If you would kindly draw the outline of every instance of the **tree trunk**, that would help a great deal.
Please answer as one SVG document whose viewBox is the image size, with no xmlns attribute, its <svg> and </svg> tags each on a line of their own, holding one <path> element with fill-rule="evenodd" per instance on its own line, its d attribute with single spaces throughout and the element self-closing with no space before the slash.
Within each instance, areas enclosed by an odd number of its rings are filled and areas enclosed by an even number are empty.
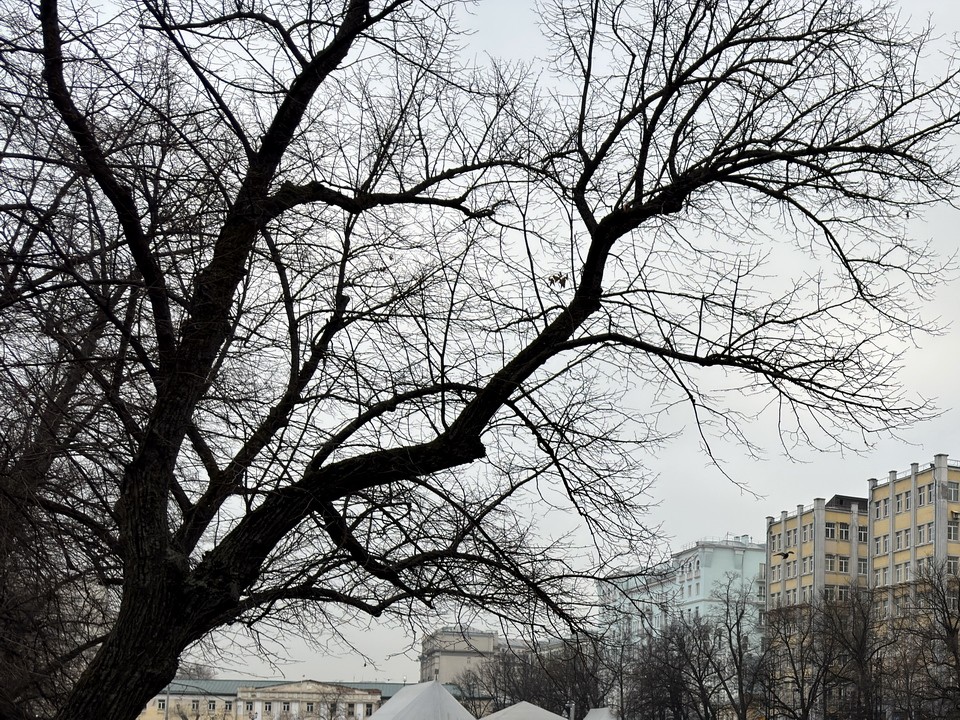
<svg viewBox="0 0 960 720">
<path fill-rule="evenodd" d="M 190 625 L 189 618 L 184 617 L 185 606 L 174 588 L 156 586 L 125 594 L 114 629 L 76 684 L 69 703 L 60 710 L 55 720 L 133 720 L 156 694 L 175 677 L 181 653 L 192 639 L 186 629 Z"/>
</svg>

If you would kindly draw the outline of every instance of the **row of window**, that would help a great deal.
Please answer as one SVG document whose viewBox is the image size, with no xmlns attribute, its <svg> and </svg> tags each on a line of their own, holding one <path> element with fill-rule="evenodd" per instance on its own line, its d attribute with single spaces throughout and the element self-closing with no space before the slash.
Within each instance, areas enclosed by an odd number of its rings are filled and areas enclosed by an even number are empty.
<svg viewBox="0 0 960 720">
<path fill-rule="evenodd" d="M 894 583 L 901 583 L 910 581 L 911 562 L 908 561 L 894 565 L 892 577 Z M 874 586 L 878 587 L 890 584 L 891 576 L 889 567 L 878 568 L 874 572 Z M 960 565 L 960 558 L 953 556 L 948 556 L 947 561 L 947 572 L 951 574 L 956 574 Z M 930 566 L 933 561 L 933 556 L 916 559 L 915 569 L 919 572 L 926 566 Z"/>
<path fill-rule="evenodd" d="M 812 586 L 804 586 L 798 589 L 796 588 L 788 589 L 782 592 L 774 592 L 770 594 L 771 605 L 777 607 L 784 605 L 794 605 L 800 602 L 805 603 L 815 600 Z M 846 600 L 849 596 L 849 586 L 825 586 L 824 593 L 827 599 L 837 599 Z"/>
<path fill-rule="evenodd" d="M 156 702 L 157 707 L 160 711 L 166 709 L 167 702 L 166 698 L 158 698 Z M 217 701 L 213 699 L 207 701 L 207 711 L 217 711 Z M 191 702 L 191 710 L 197 713 L 200 709 L 200 699 L 193 699 Z M 223 708 L 225 712 L 232 712 L 233 708 L 233 700 L 225 700 Z M 252 709 L 252 705 L 251 707 L 247 709 Z"/>
<path fill-rule="evenodd" d="M 814 532 L 813 523 L 806 523 L 799 528 L 792 528 L 785 530 L 782 534 L 776 533 L 771 535 L 770 542 L 773 552 L 780 552 L 786 547 L 791 547 L 814 540 Z M 851 537 L 851 528 L 855 528 L 858 542 L 866 542 L 868 538 L 868 527 L 856 525 L 852 526 L 848 523 L 826 522 L 824 530 L 824 537 L 829 540 L 840 540 L 849 541 Z"/>
<path fill-rule="evenodd" d="M 935 502 L 935 487 L 933 483 L 916 487 L 916 505 L 920 507 Z M 894 500 L 894 513 L 908 512 L 912 508 L 912 495 L 910 489 L 895 495 Z M 889 497 L 874 502 L 874 518 L 879 519 L 889 517 L 891 504 Z M 951 502 L 960 502 L 960 483 L 951 481 L 946 484 L 946 499 Z"/>
<path fill-rule="evenodd" d="M 334 718 L 337 713 L 337 703 L 327 703 L 327 717 Z M 207 702 L 207 711 L 217 711 L 217 700 L 210 698 Z M 281 712 L 289 713 L 291 708 L 291 701 L 280 701 Z M 233 712 L 233 700 L 224 700 L 223 705 L 224 712 Z M 312 715 L 315 710 L 315 702 L 305 702 L 305 712 Z M 200 710 L 200 699 L 191 699 L 191 710 L 195 712 Z M 158 698 L 156 702 L 159 710 L 166 710 L 166 698 Z M 264 713 L 273 713 L 273 705 L 272 701 L 265 701 L 264 706 Z M 251 714 L 254 710 L 254 701 L 245 701 L 245 711 Z M 373 704 L 368 702 L 365 706 L 365 716 L 370 717 L 373 712 Z M 355 717 L 353 704 L 347 704 L 347 717 Z"/>
<path fill-rule="evenodd" d="M 798 560 L 794 560 L 770 567 L 770 579 L 772 583 L 785 578 L 792 578 L 797 576 L 798 572 L 802 575 L 812 574 L 814 567 L 814 559 L 811 555 Z M 824 559 L 826 572 L 850 573 L 851 568 L 851 557 L 843 555 L 826 555 Z M 868 571 L 868 558 L 857 558 L 857 574 L 866 575 Z"/>
<path fill-rule="evenodd" d="M 918 525 L 916 529 L 916 546 L 932 543 L 934 539 L 934 522 Z M 910 549 L 912 540 L 913 530 L 909 528 L 896 532 L 893 536 L 894 540 L 893 549 L 896 551 Z M 891 549 L 889 533 L 874 538 L 874 555 L 887 554 Z M 947 541 L 960 541 L 960 521 L 949 521 L 947 525 Z"/>
</svg>

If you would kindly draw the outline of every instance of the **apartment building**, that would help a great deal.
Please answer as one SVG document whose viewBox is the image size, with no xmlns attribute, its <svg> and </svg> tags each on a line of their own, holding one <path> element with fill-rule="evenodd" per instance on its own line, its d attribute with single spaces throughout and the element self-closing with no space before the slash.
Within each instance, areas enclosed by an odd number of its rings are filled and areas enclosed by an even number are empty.
<svg viewBox="0 0 960 720">
<path fill-rule="evenodd" d="M 906 472 L 890 472 L 886 481 L 870 478 L 871 568 L 871 587 L 881 590 L 887 587 L 890 592 L 880 599 L 889 610 L 906 596 L 897 589 L 916 579 L 926 566 L 944 568 L 950 575 L 956 575 L 960 569 L 960 462 L 950 460 L 946 454 L 937 454 L 932 463 L 922 467 L 915 462 Z"/>
<path fill-rule="evenodd" d="M 865 587 L 869 585 L 870 557 L 870 524 L 867 498 L 835 494 L 829 501 L 819 497 L 809 506 L 798 505 L 794 513 L 783 511 L 779 518 L 767 516 L 766 569 L 767 609 L 835 597 L 844 599 L 852 587 Z"/>
<path fill-rule="evenodd" d="M 798 506 L 796 512 L 767 517 L 767 608 L 813 601 L 822 597 L 843 599 L 851 587 L 869 587 L 875 590 L 889 589 L 889 594 L 879 596 L 886 613 L 898 610 L 897 606 L 907 600 L 905 591 L 926 567 L 944 568 L 951 576 L 960 573 L 960 462 L 950 460 L 946 454 L 937 454 L 932 463 L 923 466 L 914 462 L 907 471 L 891 471 L 885 480 L 869 479 L 867 498 L 836 495 L 828 501 L 816 498 L 812 506 Z"/>
<path fill-rule="evenodd" d="M 762 576 L 765 557 L 764 543 L 754 543 L 750 535 L 728 535 L 722 538 L 702 538 L 671 554 L 670 561 L 631 577 L 609 581 L 601 585 L 600 591 L 608 622 L 621 638 L 636 641 L 658 633 L 667 627 L 673 618 L 681 615 L 689 617 L 706 616 L 715 613 L 723 601 L 716 593 L 729 582 L 733 582 L 736 590 L 749 596 L 752 606 L 761 608 L 765 593 Z"/>
</svg>

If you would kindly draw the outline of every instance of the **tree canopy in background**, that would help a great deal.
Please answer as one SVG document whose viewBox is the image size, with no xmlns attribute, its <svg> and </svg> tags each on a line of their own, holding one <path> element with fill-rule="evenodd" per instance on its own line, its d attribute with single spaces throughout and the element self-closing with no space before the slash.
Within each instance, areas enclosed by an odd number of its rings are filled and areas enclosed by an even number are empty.
<svg viewBox="0 0 960 720">
<path fill-rule="evenodd" d="M 181 652 L 219 627 L 288 625 L 319 633 L 361 614 L 411 616 L 452 601 L 516 621 L 583 625 L 595 575 L 613 572 L 645 549 L 643 448 L 659 441 L 658 413 L 685 403 L 706 440 L 723 434 L 751 443 L 727 391 L 758 397 L 775 417 L 787 445 L 900 428 L 926 414 L 897 384 L 898 352 L 924 324 L 915 310 L 936 264 L 901 228 L 908 213 L 953 196 L 957 165 L 949 145 L 958 120 L 957 74 L 949 61 L 940 77 L 923 79 L 928 37 L 909 33 L 889 7 L 850 0 L 555 0 L 541 8 L 552 56 L 544 71 L 504 63 L 466 64 L 458 45 L 460 4 L 409 0 L 86 3 L 5 3 L 0 43 L 2 154 L 0 557 L 5 578 L 0 606 L 38 609 L 30 622 L 13 622 L 0 650 L 4 711 L 72 718 L 132 718 L 175 673 Z M 595 540 L 589 567 L 536 522 L 552 508 L 573 511 Z"/>
</svg>

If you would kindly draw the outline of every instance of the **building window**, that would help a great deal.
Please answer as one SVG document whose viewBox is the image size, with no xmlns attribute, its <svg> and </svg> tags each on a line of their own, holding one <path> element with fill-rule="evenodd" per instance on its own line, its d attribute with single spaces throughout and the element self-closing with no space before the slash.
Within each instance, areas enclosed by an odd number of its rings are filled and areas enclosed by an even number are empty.
<svg viewBox="0 0 960 720">
<path fill-rule="evenodd" d="M 912 491 L 908 490 L 903 493 L 904 501 L 904 510 L 908 512 L 911 508 L 911 492 Z"/>
<path fill-rule="evenodd" d="M 927 492 L 928 504 L 934 504 L 935 502 L 934 483 L 929 483 L 927 486 Z"/>
<path fill-rule="evenodd" d="M 306 705 L 306 712 L 311 715 L 314 711 L 314 703 L 312 702 L 307 702 Z"/>
<path fill-rule="evenodd" d="M 895 534 L 895 549 L 900 551 L 903 547 L 903 538 L 902 531 L 897 531 Z"/>
<path fill-rule="evenodd" d="M 166 698 L 162 698 L 157 700 L 157 707 L 160 711 L 166 709 Z"/>
<path fill-rule="evenodd" d="M 282 711 L 285 712 L 289 712 L 290 710 L 290 702 L 288 701 L 283 701 L 282 704 Z"/>
<path fill-rule="evenodd" d="M 849 573 L 850 569 L 850 560 L 849 556 L 838 556 L 838 571 L 842 573 Z"/>
<path fill-rule="evenodd" d="M 925 527 L 923 524 L 917 526 L 917 544 L 920 545 L 924 544 L 925 540 L 924 541 Z"/>
<path fill-rule="evenodd" d="M 889 567 L 885 567 L 881 569 L 882 577 L 882 585 L 889 585 Z"/>
<path fill-rule="evenodd" d="M 838 594 L 837 596 L 839 601 L 845 601 L 849 599 L 849 587 L 845 585 L 840 585 L 837 590 Z"/>
<path fill-rule="evenodd" d="M 368 717 L 372 715 L 373 713 L 373 703 L 366 703 L 365 706 L 365 716 Z"/>
<path fill-rule="evenodd" d="M 867 575 L 868 571 L 868 560 L 865 558 L 857 558 L 857 569 L 858 575 Z"/>
<path fill-rule="evenodd" d="M 875 519 L 879 519 L 882 517 L 881 512 L 881 505 L 880 501 L 875 501 L 874 503 Z"/>
<path fill-rule="evenodd" d="M 883 553 L 888 553 L 890 549 L 890 538 L 889 534 L 884 534 L 882 540 L 883 538 L 882 547 Z"/>
<path fill-rule="evenodd" d="M 216 700 L 208 700 L 208 711 L 215 711 L 216 709 Z"/>
<path fill-rule="evenodd" d="M 857 527 L 857 537 L 859 542 L 868 542 L 868 527 L 865 525 Z"/>
<path fill-rule="evenodd" d="M 949 521 L 947 525 L 947 540 L 953 541 L 957 541 L 960 537 L 960 522 L 956 521 Z"/>
<path fill-rule="evenodd" d="M 254 707 L 254 703 L 251 701 L 246 701 L 245 704 L 245 710 L 248 714 L 249 713 L 253 712 Z"/>
<path fill-rule="evenodd" d="M 895 496 L 895 504 L 896 508 L 894 512 L 899 513 L 903 512 L 903 497 L 902 493 Z"/>
<path fill-rule="evenodd" d="M 826 539 L 836 539 L 836 523 L 830 522 L 825 524 L 825 535 Z"/>
<path fill-rule="evenodd" d="M 233 701 L 229 700 L 226 700 L 224 704 L 226 713 L 227 712 L 231 712 L 233 709 Z"/>
<path fill-rule="evenodd" d="M 328 717 L 332 718 L 336 716 L 336 711 L 337 707 L 336 703 L 329 703 L 328 708 Z"/>
<path fill-rule="evenodd" d="M 265 713 L 271 713 L 272 711 L 272 702 L 265 702 L 264 705 L 264 709 Z"/>
<path fill-rule="evenodd" d="M 874 555 L 881 555 L 882 540 L 882 536 L 878 536 L 874 540 L 875 548 Z"/>
<path fill-rule="evenodd" d="M 910 547 L 911 543 L 911 529 L 908 528 L 903 531 L 903 547 L 906 549 Z"/>
<path fill-rule="evenodd" d="M 827 572 L 835 572 L 835 557 L 832 555 L 827 555 L 825 558 L 825 568 Z"/>
<path fill-rule="evenodd" d="M 927 532 L 927 543 L 932 543 L 934 540 L 934 524 L 935 523 L 931 522 L 926 524 Z"/>
<path fill-rule="evenodd" d="M 809 525 L 806 524 L 802 526 L 802 542 L 804 543 L 808 542 L 809 538 Z"/>
<path fill-rule="evenodd" d="M 951 574 L 956 575 L 958 571 L 958 557 L 954 556 L 948 556 L 947 561 L 947 572 Z"/>
<path fill-rule="evenodd" d="M 883 511 L 882 515 L 884 518 L 889 517 L 890 511 L 890 498 L 888 497 L 882 499 L 882 503 Z"/>
<path fill-rule="evenodd" d="M 917 503 L 918 507 L 925 505 L 925 486 L 919 486 L 917 489 Z"/>
<path fill-rule="evenodd" d="M 960 483 L 956 482 L 948 482 L 947 487 L 947 497 L 948 501 L 955 502 L 960 501 Z"/>
<path fill-rule="evenodd" d="M 839 540 L 850 540 L 850 525 L 847 523 L 839 523 Z"/>
<path fill-rule="evenodd" d="M 194 711 L 198 711 L 200 707 L 200 703 L 199 699 L 195 699 L 191 701 L 191 709 Z"/>
</svg>

